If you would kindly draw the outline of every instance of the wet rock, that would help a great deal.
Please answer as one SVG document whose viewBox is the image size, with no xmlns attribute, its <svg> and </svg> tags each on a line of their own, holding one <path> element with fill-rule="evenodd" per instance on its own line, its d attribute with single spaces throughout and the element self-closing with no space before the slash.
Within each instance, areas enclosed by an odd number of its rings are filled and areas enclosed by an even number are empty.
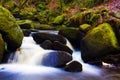
<svg viewBox="0 0 120 80">
<path fill-rule="evenodd" d="M 6 9 L 1 6 L 0 7 L 0 33 L 1 33 L 4 40 L 7 44 L 8 49 L 12 51 L 16 50 L 17 48 L 21 46 L 23 37 L 23 35 L 22 31 L 16 22 L 16 20 L 10 12 Z"/>
<path fill-rule="evenodd" d="M 111 64 L 118 66 L 119 65 L 120 67 L 120 54 L 113 54 L 105 56 L 102 60 L 103 60 L 103 62 Z"/>
<path fill-rule="evenodd" d="M 73 52 L 69 47 L 64 44 L 63 44 L 58 41 L 54 41 L 53 43 L 49 40 L 45 40 L 40 46 L 45 49 L 53 50 L 64 51 L 69 53 L 72 54 Z"/>
<path fill-rule="evenodd" d="M 41 60 L 42 65 L 56 67 L 62 67 L 67 63 L 72 60 L 72 55 L 69 54 L 69 53 L 62 51 L 52 51 L 44 55 L 42 61 Z"/>
<path fill-rule="evenodd" d="M 1 33 L 0 36 L 0 64 L 3 58 L 3 54 L 5 49 L 5 43 L 3 39 Z"/>
<path fill-rule="evenodd" d="M 80 32 L 77 28 L 69 27 L 70 28 L 65 27 L 65 28 L 60 29 L 59 34 L 64 36 L 70 41 L 73 46 L 74 47 L 80 49 L 80 42 L 84 35 L 84 33 Z"/>
<path fill-rule="evenodd" d="M 82 64 L 77 61 L 72 61 L 68 63 L 65 67 L 65 71 L 74 72 L 81 72 L 82 70 Z"/>
<path fill-rule="evenodd" d="M 85 62 L 93 61 L 96 59 L 94 58 L 99 58 L 104 56 L 112 52 L 116 51 L 120 49 L 119 46 L 117 39 L 113 30 L 109 24 L 108 23 L 104 23 L 97 26 L 97 27 L 93 29 L 82 39 L 81 44 L 81 54 L 82 58 L 84 61 Z"/>
<path fill-rule="evenodd" d="M 64 44 L 61 43 L 57 41 L 54 41 L 52 46 L 53 48 L 51 49 L 55 50 L 64 51 L 69 53 L 72 54 L 73 52 L 69 47 Z"/>
<path fill-rule="evenodd" d="M 98 60 L 100 61 L 95 60 L 97 61 L 88 62 L 88 64 L 94 65 L 97 66 L 102 66 L 102 61 Z"/>
<path fill-rule="evenodd" d="M 45 49 L 52 49 L 53 44 L 52 43 L 50 40 L 45 40 L 40 46 Z"/>
<path fill-rule="evenodd" d="M 39 32 L 37 33 L 33 33 L 32 35 L 33 39 L 37 42 L 36 43 L 40 44 L 46 40 L 50 40 L 51 42 L 58 41 L 64 44 L 66 44 L 66 40 L 63 36 L 54 34 L 51 34 L 43 32 Z"/>
</svg>

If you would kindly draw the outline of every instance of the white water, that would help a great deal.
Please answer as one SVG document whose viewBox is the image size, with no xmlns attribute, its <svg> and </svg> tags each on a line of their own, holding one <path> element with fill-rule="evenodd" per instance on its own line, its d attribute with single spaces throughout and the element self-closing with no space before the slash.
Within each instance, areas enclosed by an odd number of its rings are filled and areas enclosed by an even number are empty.
<svg viewBox="0 0 120 80">
<path fill-rule="evenodd" d="M 80 51 L 74 51 L 73 54 L 73 60 L 76 60 L 80 62 L 81 64 L 82 62 L 83 67 L 83 71 L 78 73 L 74 73 L 66 72 L 63 70 L 58 68 L 48 67 L 43 66 L 40 64 L 42 59 L 44 55 L 45 54 L 46 54 L 52 50 L 46 50 L 42 49 L 39 45 L 36 44 L 32 38 L 33 37 L 24 37 L 23 42 L 21 48 L 17 51 L 16 51 L 14 59 L 12 60 L 8 59 L 10 60 L 8 61 L 12 63 L 0 65 L 0 74 L 1 76 L 2 74 L 2 78 L 0 75 L 0 79 L 1 80 L 28 80 L 26 79 L 31 80 L 89 80 L 87 79 L 92 80 L 103 80 L 99 77 L 101 77 L 101 70 L 98 68 L 94 66 L 88 65 L 90 64 L 85 64 L 82 60 L 80 56 Z M 69 45 L 70 47 L 70 44 Z M 71 47 L 72 49 L 72 46 Z"/>
</svg>

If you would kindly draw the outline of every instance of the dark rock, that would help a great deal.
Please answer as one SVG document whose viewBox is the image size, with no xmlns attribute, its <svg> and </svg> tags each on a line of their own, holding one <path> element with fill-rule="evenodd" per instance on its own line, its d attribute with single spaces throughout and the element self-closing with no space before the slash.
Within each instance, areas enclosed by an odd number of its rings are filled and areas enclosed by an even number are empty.
<svg viewBox="0 0 120 80">
<path fill-rule="evenodd" d="M 29 36 L 30 35 L 31 31 L 27 29 L 22 29 L 24 36 Z"/>
<path fill-rule="evenodd" d="M 53 45 L 51 41 L 49 40 L 45 40 L 40 46 L 45 49 L 52 49 L 52 45 Z"/>
<path fill-rule="evenodd" d="M 102 60 L 103 60 L 103 62 L 115 65 L 117 66 L 120 65 L 120 54 L 113 54 L 105 56 Z"/>
<path fill-rule="evenodd" d="M 89 64 L 97 66 L 102 66 L 102 61 L 98 60 L 100 61 L 96 61 L 88 62 L 88 64 Z"/>
<path fill-rule="evenodd" d="M 80 42 L 84 35 L 83 33 L 79 31 L 79 29 L 71 27 L 66 28 L 68 27 L 66 27 L 61 29 L 60 28 L 59 34 L 64 36 L 70 41 L 73 46 L 74 47 L 80 49 Z"/>
<path fill-rule="evenodd" d="M 65 67 L 65 71 L 74 72 L 81 72 L 82 70 L 82 64 L 77 61 L 72 61 L 68 63 Z"/>
<path fill-rule="evenodd" d="M 5 48 L 5 43 L 3 39 L 1 33 L 0 36 L 0 63 L 1 63 L 3 56 L 3 55 Z"/>
<path fill-rule="evenodd" d="M 58 41 L 54 41 L 52 46 L 53 48 L 51 49 L 55 50 L 64 51 L 69 53 L 72 54 L 73 52 L 69 47 L 64 44 L 63 44 Z"/>
<path fill-rule="evenodd" d="M 43 32 L 39 32 L 37 33 L 33 33 L 32 35 L 33 39 L 37 42 L 36 43 L 40 44 L 46 40 L 50 40 L 51 42 L 58 41 L 64 44 L 66 44 L 66 40 L 63 36 L 54 34 L 51 34 Z"/>
<path fill-rule="evenodd" d="M 52 51 L 44 55 L 42 61 L 41 60 L 42 65 L 56 67 L 62 67 L 67 63 L 72 60 L 72 56 L 68 53 L 63 51 Z"/>
<path fill-rule="evenodd" d="M 110 54 L 108 53 L 114 52 L 119 50 L 119 45 L 117 39 L 113 30 L 109 24 L 108 23 L 104 23 L 102 24 L 101 24 L 96 27 L 90 31 L 89 32 L 82 40 L 81 43 L 81 54 L 82 58 L 84 61 L 85 62 L 94 61 L 96 57 L 97 58 L 100 58 L 104 56 Z"/>
</svg>

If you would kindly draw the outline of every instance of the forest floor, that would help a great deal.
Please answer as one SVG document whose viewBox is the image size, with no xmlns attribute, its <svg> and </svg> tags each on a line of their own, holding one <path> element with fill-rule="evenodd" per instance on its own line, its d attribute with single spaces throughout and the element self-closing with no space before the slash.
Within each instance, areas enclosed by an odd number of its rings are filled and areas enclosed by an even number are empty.
<svg viewBox="0 0 120 80">
<path fill-rule="evenodd" d="M 109 13 L 120 13 L 120 0 L 110 0 L 109 2 L 103 5 L 104 6 L 108 8 L 109 9 Z M 112 18 L 116 18 L 116 19 L 120 20 L 120 18 L 114 17 L 116 16 L 111 15 Z"/>
<path fill-rule="evenodd" d="M 104 6 L 108 8 L 111 12 L 120 12 L 120 0 L 112 0 L 107 3 L 102 6 Z"/>
</svg>

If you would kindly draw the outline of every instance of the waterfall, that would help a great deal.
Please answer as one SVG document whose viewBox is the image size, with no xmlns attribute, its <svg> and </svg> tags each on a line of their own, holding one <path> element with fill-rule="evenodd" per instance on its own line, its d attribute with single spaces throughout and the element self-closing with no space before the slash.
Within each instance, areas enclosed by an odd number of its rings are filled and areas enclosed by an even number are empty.
<svg viewBox="0 0 120 80">
<path fill-rule="evenodd" d="M 53 50 L 45 50 L 35 43 L 35 42 L 32 37 L 24 37 L 23 42 L 19 50 L 16 51 L 14 58 L 12 61 L 12 63 L 20 64 L 31 65 L 41 65 L 41 61 L 44 55 Z M 80 51 L 73 50 L 73 54 L 72 57 L 73 55 L 73 60 L 79 61 L 83 66 L 83 72 L 91 73 L 95 74 L 99 74 L 100 71 L 97 67 L 84 63 L 81 58 Z M 72 50 L 73 48 L 69 41 L 67 39 L 67 46 L 69 46 Z"/>
</svg>

